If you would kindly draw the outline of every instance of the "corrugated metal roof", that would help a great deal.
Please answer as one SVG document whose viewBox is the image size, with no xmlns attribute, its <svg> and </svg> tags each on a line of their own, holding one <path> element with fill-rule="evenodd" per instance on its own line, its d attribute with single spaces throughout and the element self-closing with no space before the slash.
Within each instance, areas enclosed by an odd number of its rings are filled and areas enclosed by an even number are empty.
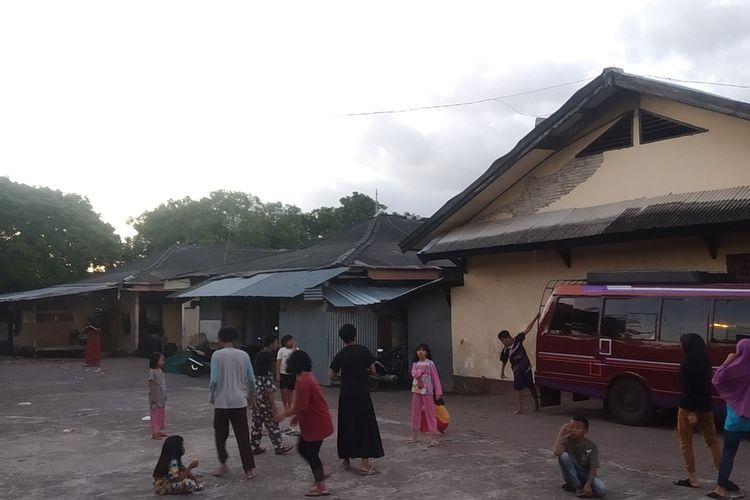
<svg viewBox="0 0 750 500">
<path fill-rule="evenodd" d="M 387 302 L 416 288 L 411 286 L 380 287 L 347 284 L 337 284 L 324 287 L 323 298 L 333 305 L 339 307 L 348 307 L 372 305 Z"/>
<path fill-rule="evenodd" d="M 64 296 L 83 294 L 117 288 L 118 283 L 86 283 L 82 284 L 74 284 L 60 285 L 39 289 L 0 295 L 0 302 L 16 302 L 43 299 Z"/>
<path fill-rule="evenodd" d="M 642 198 L 597 206 L 528 214 L 510 218 L 465 225 L 431 241 L 420 254 L 443 256 L 449 253 L 491 248 L 497 249 L 532 248 L 555 242 L 572 242 L 585 239 L 605 239 L 609 236 L 649 231 L 750 222 L 750 186 L 742 186 L 720 190 L 675 194 L 651 198 Z"/>
<path fill-rule="evenodd" d="M 172 298 L 225 297 L 267 297 L 290 298 L 295 297 L 303 293 L 305 289 L 317 286 L 326 281 L 347 271 L 349 267 L 339 267 L 337 268 L 322 269 L 307 271 L 294 271 L 256 274 L 250 277 L 233 277 L 215 280 L 186 291 L 171 295 Z"/>
</svg>

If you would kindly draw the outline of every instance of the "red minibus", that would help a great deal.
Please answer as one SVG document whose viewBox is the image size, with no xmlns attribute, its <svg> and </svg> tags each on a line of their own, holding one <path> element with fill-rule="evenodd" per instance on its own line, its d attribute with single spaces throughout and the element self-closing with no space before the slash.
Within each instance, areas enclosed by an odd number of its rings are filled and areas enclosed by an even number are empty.
<svg viewBox="0 0 750 500">
<path fill-rule="evenodd" d="M 618 422 L 630 425 L 645 425 L 651 418 L 655 408 L 677 408 L 680 394 L 679 365 L 683 358 L 679 336 L 685 333 L 699 333 L 706 341 L 711 361 L 715 368 L 722 364 L 728 353 L 733 352 L 738 339 L 750 335 L 750 284 L 651 285 L 593 284 L 589 283 L 555 286 L 542 314 L 537 337 L 536 380 L 540 388 L 543 407 L 560 403 L 560 391 L 573 392 L 574 399 L 603 398 L 606 408 Z M 723 413 L 723 402 L 714 394 L 714 407 Z"/>
</svg>

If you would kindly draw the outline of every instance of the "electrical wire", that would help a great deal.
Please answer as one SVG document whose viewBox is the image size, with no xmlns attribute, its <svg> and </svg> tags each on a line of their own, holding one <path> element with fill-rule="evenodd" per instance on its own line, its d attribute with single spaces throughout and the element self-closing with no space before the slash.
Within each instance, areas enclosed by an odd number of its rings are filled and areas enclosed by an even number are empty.
<svg viewBox="0 0 750 500">
<path fill-rule="evenodd" d="M 500 96 L 468 101 L 454 103 L 434 105 L 399 109 L 372 111 L 366 112 L 350 113 L 339 115 L 335 115 L 335 117 L 347 117 L 392 114 L 434 109 L 438 109 L 471 105 L 494 101 L 503 104 L 515 112 L 526 116 L 537 117 L 541 115 L 533 115 L 524 113 L 518 110 L 503 100 L 503 99 L 540 92 L 565 86 L 589 81 L 595 78 L 595 76 L 582 79 L 531 90 Z"/>
<path fill-rule="evenodd" d="M 596 76 L 586 78 L 521 92 L 500 96 L 460 102 L 416 107 L 386 110 L 350 113 L 335 115 L 332 117 L 349 117 L 393 114 L 427 110 L 448 108 L 479 104 L 489 102 L 497 102 L 507 107 L 516 113 L 522 115 L 537 118 L 543 118 L 549 115 L 535 115 L 522 112 L 502 99 L 531 94 L 593 80 Z M 644 77 L 686 83 L 710 85 L 746 89 L 750 88 L 750 85 L 745 85 L 715 82 L 682 79 L 652 75 L 644 75 Z"/>
<path fill-rule="evenodd" d="M 727 87 L 749 89 L 750 85 L 745 85 L 725 83 L 704 81 L 690 80 L 679 79 L 670 77 L 666 77 L 653 75 L 644 75 L 644 77 L 651 78 L 660 79 L 678 82 L 684 83 L 688 83 L 710 85 Z"/>
</svg>

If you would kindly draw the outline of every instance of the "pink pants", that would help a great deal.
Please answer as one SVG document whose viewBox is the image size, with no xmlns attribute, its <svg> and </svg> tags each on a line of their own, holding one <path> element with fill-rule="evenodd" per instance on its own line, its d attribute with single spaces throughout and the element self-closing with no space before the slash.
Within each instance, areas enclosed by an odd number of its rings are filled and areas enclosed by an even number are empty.
<svg viewBox="0 0 750 500">
<path fill-rule="evenodd" d="M 412 393 L 412 429 L 415 431 L 419 431 L 421 427 L 421 416 L 423 409 L 424 411 L 429 433 L 434 434 L 438 434 L 434 398 L 434 396 L 430 394 L 424 395 Z"/>
<path fill-rule="evenodd" d="M 150 424 L 152 435 L 157 435 L 164 430 L 165 422 L 165 407 L 158 407 L 151 410 L 150 413 Z"/>
</svg>

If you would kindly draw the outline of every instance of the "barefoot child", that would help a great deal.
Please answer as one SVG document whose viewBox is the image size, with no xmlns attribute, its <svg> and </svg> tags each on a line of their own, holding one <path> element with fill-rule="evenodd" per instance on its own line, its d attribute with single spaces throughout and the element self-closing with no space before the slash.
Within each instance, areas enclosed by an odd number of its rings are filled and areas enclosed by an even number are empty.
<svg viewBox="0 0 750 500">
<path fill-rule="evenodd" d="M 164 433 L 165 417 L 166 391 L 165 377 L 162 369 L 166 360 L 161 352 L 154 352 L 150 357 L 149 364 L 150 368 L 148 377 L 149 391 L 150 423 L 152 439 L 161 439 L 167 435 Z"/>
<path fill-rule="evenodd" d="M 276 389 L 272 372 L 278 344 L 278 340 L 275 335 L 267 335 L 264 340 L 264 348 L 256 356 L 253 365 L 256 384 L 255 398 L 253 405 L 252 423 L 250 435 L 250 439 L 254 456 L 264 453 L 265 449 L 260 446 L 263 426 L 265 426 L 276 454 L 281 455 L 291 450 L 292 446 L 284 446 L 279 426 L 274 417 L 276 410 L 274 394 Z"/>
<path fill-rule="evenodd" d="M 435 399 L 441 399 L 443 393 L 440 379 L 435 364 L 432 360 L 431 353 L 428 345 L 423 343 L 417 346 L 411 370 L 413 380 L 412 387 L 412 434 L 410 442 L 417 443 L 417 434 L 420 430 L 422 412 L 424 410 L 428 431 L 432 436 L 430 446 L 439 446 L 435 404 Z"/>
<path fill-rule="evenodd" d="M 286 365 L 287 373 L 296 375 L 295 390 L 295 396 L 291 407 L 280 412 L 275 417 L 280 422 L 289 416 L 293 416 L 292 423 L 296 421 L 299 425 L 301 432 L 298 443 L 298 452 L 307 461 L 311 468 L 315 483 L 304 495 L 310 497 L 331 495 L 325 483 L 326 475 L 319 454 L 322 443 L 325 438 L 333 434 L 333 425 L 329 409 L 321 390 L 315 378 L 311 373 L 312 363 L 308 354 L 300 350 L 293 352 L 289 357 Z"/>
<path fill-rule="evenodd" d="M 575 415 L 569 422 L 562 426 L 553 445 L 553 452 L 558 458 L 558 462 L 565 482 L 562 487 L 565 491 L 576 492 L 577 496 L 584 498 L 593 496 L 602 497 L 606 495 L 607 491 L 605 484 L 597 475 L 600 464 L 597 445 L 585 437 L 590 426 L 587 417 L 580 415 Z"/>
<path fill-rule="evenodd" d="M 171 435 L 163 443 L 161 454 L 152 475 L 153 476 L 155 493 L 161 495 L 189 493 L 195 491 L 200 491 L 204 485 L 191 473 L 193 469 L 197 468 L 199 464 L 197 460 L 193 460 L 187 467 L 183 466 L 181 459 L 185 452 L 183 437 L 177 435 Z"/>
<path fill-rule="evenodd" d="M 513 413 L 518 414 L 523 414 L 523 392 L 524 388 L 528 388 L 534 398 L 535 410 L 539 410 L 539 402 L 536 388 L 534 383 L 532 365 L 523 344 L 526 335 L 540 316 L 538 313 L 524 331 L 518 334 L 515 338 L 511 337 L 509 332 L 506 329 L 498 333 L 498 338 L 504 346 L 500 355 L 500 361 L 502 362 L 501 375 L 501 380 L 506 378 L 505 371 L 507 362 L 510 361 L 514 375 L 513 388 L 516 394 L 517 404 L 517 410 Z"/>
</svg>

